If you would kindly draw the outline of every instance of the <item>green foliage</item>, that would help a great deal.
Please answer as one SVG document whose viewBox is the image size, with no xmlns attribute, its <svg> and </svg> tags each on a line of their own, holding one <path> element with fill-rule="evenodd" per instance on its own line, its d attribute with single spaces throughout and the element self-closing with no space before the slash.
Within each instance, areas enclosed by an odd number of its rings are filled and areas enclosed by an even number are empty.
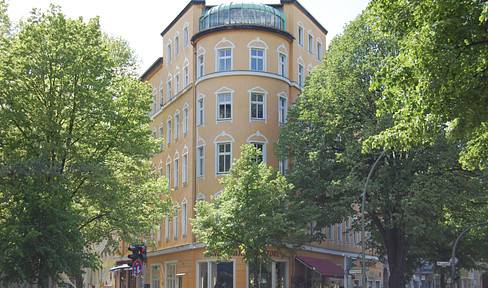
<svg viewBox="0 0 488 288">
<path fill-rule="evenodd" d="M 287 251 L 286 241 L 288 241 L 298 234 L 304 235 L 305 225 L 298 225 L 288 218 L 287 197 L 293 188 L 279 172 L 267 167 L 265 163 L 257 161 L 259 153 L 253 145 L 243 145 L 241 157 L 235 160 L 229 174 L 223 176 L 220 182 L 226 187 L 212 202 L 199 201 L 196 206 L 196 218 L 192 221 L 193 231 L 200 242 L 204 243 L 206 247 L 205 254 L 209 256 L 216 256 L 222 260 L 227 260 L 237 253 L 243 253 L 243 259 L 251 268 L 253 276 L 259 275 L 253 269 L 272 260 L 268 255 L 267 250 L 272 247 L 277 248 L 284 256 Z M 302 227 L 297 229 L 293 227 Z M 256 279 L 253 283 L 257 283 Z"/>
<path fill-rule="evenodd" d="M 426 0 L 417 1 L 395 0 L 378 0 L 372 2 L 372 18 L 375 23 L 374 28 L 386 34 L 394 35 L 400 40 L 401 48 L 398 54 L 390 58 L 375 81 L 375 87 L 382 87 L 384 94 L 380 107 L 384 113 L 393 114 L 395 118 L 395 125 L 371 139 L 370 147 L 391 146 L 406 149 L 419 143 L 434 142 L 439 131 L 446 131 L 449 138 L 464 141 L 460 161 L 469 168 L 486 168 L 488 156 L 488 103 L 487 99 L 488 79 L 488 25 L 486 0 L 448 0 L 444 1 Z"/>
<path fill-rule="evenodd" d="M 169 192 L 163 180 L 149 178 L 149 158 L 158 151 L 158 143 L 151 139 L 148 127 L 149 118 L 145 116 L 150 107 L 151 96 L 148 88 L 136 75 L 136 62 L 126 41 L 103 36 L 97 18 L 87 21 L 67 19 L 54 5 L 46 14 L 37 11 L 25 22 L 21 22 L 15 32 L 4 34 L 1 40 L 0 84 L 0 250 L 9 252 L 0 259 L 0 273 L 7 282 L 38 282 L 41 286 L 46 285 L 49 278 L 56 280 L 61 272 L 71 275 L 78 273 L 82 265 L 93 267 L 97 265 L 97 257 L 89 248 L 105 239 L 108 243 L 106 249 L 112 251 L 117 248 L 118 238 L 129 239 L 134 235 L 146 233 L 162 221 L 172 205 L 167 196 Z"/>
<path fill-rule="evenodd" d="M 396 37 L 376 32 L 367 20 L 369 16 L 367 10 L 348 25 L 343 34 L 332 41 L 323 65 L 312 72 L 300 97 L 289 109 L 288 124 L 282 129 L 276 151 L 281 160 L 288 157 L 292 160 L 287 178 L 297 189 L 298 193 L 291 206 L 300 206 L 309 222 L 316 221 L 318 229 L 340 223 L 347 217 L 360 218 L 361 195 L 368 175 L 373 164 L 382 151 L 372 150 L 363 154 L 364 140 L 385 130 L 393 125 L 393 117 L 385 112 L 378 116 L 376 102 L 382 98 L 384 86 L 371 87 L 375 76 L 400 49 Z M 431 242 L 438 241 L 438 247 L 450 245 L 455 237 L 452 228 L 460 224 L 461 215 L 469 219 L 475 219 L 484 206 L 486 191 L 479 172 L 463 170 L 457 159 L 460 144 L 447 142 L 443 134 L 437 133 L 432 145 L 417 145 L 405 151 L 391 150 L 377 165 L 367 190 L 365 212 L 367 230 L 373 232 L 368 246 L 374 248 L 380 256 L 387 257 L 390 270 L 390 287 L 404 287 L 409 275 L 421 264 L 420 260 L 433 258 L 436 252 Z M 355 230 L 360 224 L 355 221 Z"/>
</svg>

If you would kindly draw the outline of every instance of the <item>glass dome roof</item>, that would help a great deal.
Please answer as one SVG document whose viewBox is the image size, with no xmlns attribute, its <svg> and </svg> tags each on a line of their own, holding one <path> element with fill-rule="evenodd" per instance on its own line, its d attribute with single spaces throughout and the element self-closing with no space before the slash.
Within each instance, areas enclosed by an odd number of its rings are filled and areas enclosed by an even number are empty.
<svg viewBox="0 0 488 288">
<path fill-rule="evenodd" d="M 232 3 L 215 6 L 204 12 L 200 18 L 200 31 L 219 26 L 249 24 L 270 27 L 282 30 L 286 30 L 286 20 L 284 15 L 285 14 L 270 6 L 262 4 L 246 3 Z"/>
</svg>

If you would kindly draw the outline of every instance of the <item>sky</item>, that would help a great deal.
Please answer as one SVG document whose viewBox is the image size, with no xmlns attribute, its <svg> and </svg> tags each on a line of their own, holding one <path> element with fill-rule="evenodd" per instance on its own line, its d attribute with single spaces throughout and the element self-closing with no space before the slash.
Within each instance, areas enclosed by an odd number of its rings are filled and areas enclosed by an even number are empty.
<svg viewBox="0 0 488 288">
<path fill-rule="evenodd" d="M 141 73 L 148 69 L 157 58 L 162 56 L 163 48 L 161 33 L 190 1 L 188 0 L 7 0 L 9 18 L 16 23 L 21 18 L 25 19 L 29 17 L 33 8 L 39 8 L 43 11 L 47 11 L 51 3 L 61 6 L 61 11 L 70 18 L 77 18 L 81 16 L 86 21 L 99 15 L 101 29 L 110 35 L 119 36 L 128 41 L 141 63 Z M 327 45 L 338 34 L 342 33 L 345 25 L 351 21 L 366 8 L 369 0 L 297 0 L 306 10 L 328 30 Z M 227 0 L 207 0 L 205 5 L 215 5 L 232 2 L 250 2 L 268 4 L 279 4 L 280 0 L 239 0 L 235 1 Z"/>
</svg>

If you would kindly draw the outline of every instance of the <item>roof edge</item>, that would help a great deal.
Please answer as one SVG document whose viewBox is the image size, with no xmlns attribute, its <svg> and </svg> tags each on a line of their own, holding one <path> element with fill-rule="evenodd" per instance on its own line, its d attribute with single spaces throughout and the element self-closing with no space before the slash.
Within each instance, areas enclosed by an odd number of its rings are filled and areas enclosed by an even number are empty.
<svg viewBox="0 0 488 288">
<path fill-rule="evenodd" d="M 147 80 L 152 73 L 159 67 L 163 65 L 163 57 L 158 57 L 156 61 L 140 76 L 140 80 L 143 81 Z"/>
<path fill-rule="evenodd" d="M 186 6 L 168 26 L 162 31 L 160 35 L 163 36 L 168 30 L 172 28 L 172 27 L 183 15 L 185 13 L 189 10 L 191 6 L 196 5 L 202 4 L 205 5 L 205 0 L 191 0 Z"/>
<path fill-rule="evenodd" d="M 313 23 L 319 27 L 327 36 L 328 32 L 327 29 L 324 28 L 321 23 L 314 18 L 308 11 L 308 10 L 303 7 L 297 0 L 280 0 L 281 4 L 295 4 L 305 15 L 311 19 Z"/>
</svg>

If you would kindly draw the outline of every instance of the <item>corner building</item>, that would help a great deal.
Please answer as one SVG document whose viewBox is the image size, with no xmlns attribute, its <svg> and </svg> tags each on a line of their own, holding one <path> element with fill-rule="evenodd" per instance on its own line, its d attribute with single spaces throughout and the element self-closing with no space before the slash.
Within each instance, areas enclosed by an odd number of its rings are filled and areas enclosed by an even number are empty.
<svg viewBox="0 0 488 288">
<path fill-rule="evenodd" d="M 175 206 L 179 208 L 178 213 L 161 224 L 161 229 L 146 237 L 145 242 L 156 241 L 157 248 L 148 248 L 148 261 L 143 282 L 153 288 L 195 287 L 199 288 L 230 287 L 240 288 L 249 287 L 248 269 L 240 256 L 236 255 L 230 263 L 218 263 L 216 258 L 203 256 L 204 248 L 194 237 L 189 220 L 194 217 L 194 206 L 197 201 L 210 201 L 211 196 L 217 196 L 223 189 L 218 180 L 231 169 L 233 159 L 240 156 L 240 146 L 249 142 L 261 149 L 263 161 L 285 173 L 288 163 L 278 161 L 273 152 L 273 143 L 277 142 L 281 125 L 286 122 L 288 106 L 298 97 L 308 75 L 314 66 L 319 65 L 325 52 L 327 30 L 297 1 L 285 0 L 273 5 L 234 3 L 208 7 L 204 1 L 192 0 L 162 33 L 164 53 L 142 76 L 142 80 L 150 83 L 153 88 L 153 100 L 150 115 L 153 121 L 150 125 L 154 136 L 164 138 L 160 153 L 153 156 L 153 173 L 155 177 L 165 176 L 169 181 Z M 346 233 L 349 220 L 324 230 L 330 239 L 324 243 L 305 247 L 290 259 L 281 259 L 276 251 L 269 250 L 276 262 L 262 268 L 263 287 L 338 287 L 349 281 L 349 287 L 360 286 L 360 275 L 344 277 L 345 256 L 355 257 L 361 252 L 358 245 L 359 233 Z M 140 279 L 134 279 L 129 271 L 118 271 L 117 288 L 141 287 Z M 381 288 L 382 274 L 381 268 L 372 267 L 368 275 L 369 287 Z M 127 244 L 122 242 L 122 257 L 116 258 L 118 265 L 128 262 Z"/>
</svg>

